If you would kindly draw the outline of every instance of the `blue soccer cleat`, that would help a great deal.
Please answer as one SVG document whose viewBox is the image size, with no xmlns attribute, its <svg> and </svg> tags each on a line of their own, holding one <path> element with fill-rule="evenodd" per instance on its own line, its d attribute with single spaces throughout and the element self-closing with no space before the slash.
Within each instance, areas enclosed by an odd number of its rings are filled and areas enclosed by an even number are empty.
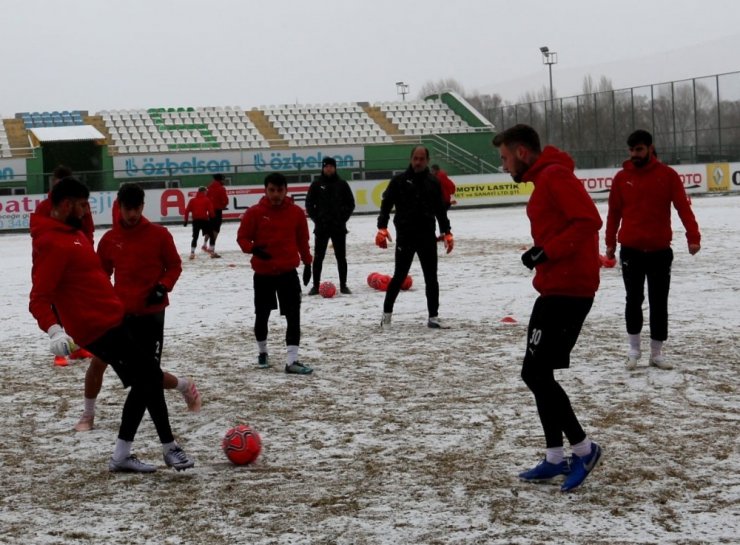
<svg viewBox="0 0 740 545">
<path fill-rule="evenodd" d="M 561 486 L 561 492 L 567 492 L 572 490 L 581 485 L 592 470 L 594 469 L 601 459 L 602 451 L 601 447 L 596 443 L 592 442 L 591 451 L 586 457 L 580 457 L 574 454 L 572 456 L 570 473 Z"/>
<path fill-rule="evenodd" d="M 547 481 L 555 477 L 562 475 L 568 475 L 570 472 L 570 467 L 568 459 L 556 464 L 548 462 L 545 458 L 541 462 L 534 467 L 526 471 L 519 474 L 519 478 L 524 481 L 531 482 L 540 482 Z"/>
</svg>

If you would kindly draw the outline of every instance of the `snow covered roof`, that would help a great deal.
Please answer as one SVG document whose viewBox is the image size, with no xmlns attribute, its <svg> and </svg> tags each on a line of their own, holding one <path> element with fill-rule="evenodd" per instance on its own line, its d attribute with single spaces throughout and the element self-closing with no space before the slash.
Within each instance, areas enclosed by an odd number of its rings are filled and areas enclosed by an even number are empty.
<svg viewBox="0 0 740 545">
<path fill-rule="evenodd" d="M 74 126 L 50 127 L 35 128 L 29 129 L 35 139 L 39 142 L 81 141 L 96 140 L 104 140 L 105 136 L 94 127 L 90 125 L 78 125 Z"/>
</svg>

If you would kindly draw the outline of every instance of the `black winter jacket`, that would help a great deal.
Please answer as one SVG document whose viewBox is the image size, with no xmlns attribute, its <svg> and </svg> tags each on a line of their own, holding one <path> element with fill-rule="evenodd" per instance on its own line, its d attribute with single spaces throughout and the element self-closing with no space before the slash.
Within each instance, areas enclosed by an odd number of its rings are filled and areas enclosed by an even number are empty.
<svg viewBox="0 0 740 545">
<path fill-rule="evenodd" d="M 309 216 L 315 224 L 314 233 L 319 234 L 328 234 L 340 231 L 346 233 L 346 224 L 355 208 L 355 203 L 351 188 L 347 182 L 335 175 L 328 177 L 322 174 L 319 178 L 312 182 L 309 188 L 306 199 L 306 210 Z"/>
<path fill-rule="evenodd" d="M 434 235 L 436 227 L 435 220 L 439 223 L 440 233 L 450 233 L 450 223 L 447 216 L 446 205 L 443 199 L 439 181 L 426 169 L 422 172 L 416 174 L 410 166 L 404 173 L 394 176 L 382 196 L 381 209 L 377 223 L 378 229 L 387 228 L 391 211 L 395 207 L 394 223 L 396 230 L 397 237 L 401 238 Z"/>
</svg>

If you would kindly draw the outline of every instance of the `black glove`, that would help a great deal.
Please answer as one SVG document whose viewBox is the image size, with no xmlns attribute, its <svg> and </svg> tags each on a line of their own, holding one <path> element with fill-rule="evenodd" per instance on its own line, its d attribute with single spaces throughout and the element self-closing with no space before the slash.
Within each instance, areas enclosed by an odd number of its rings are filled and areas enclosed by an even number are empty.
<svg viewBox="0 0 740 545">
<path fill-rule="evenodd" d="M 307 286 L 311 280 L 312 274 L 311 265 L 306 264 L 303 271 L 303 276 L 302 278 L 304 286 Z"/>
<path fill-rule="evenodd" d="M 522 262 L 525 266 L 531 270 L 538 264 L 546 262 L 548 258 L 543 249 L 543 248 L 534 246 L 522 254 L 521 258 Z"/>
<path fill-rule="evenodd" d="M 157 284 L 152 290 L 148 296 L 146 300 L 147 306 L 157 305 L 164 302 L 167 290 L 162 284 Z"/>
<path fill-rule="evenodd" d="M 252 254 L 257 257 L 264 260 L 270 260 L 272 256 L 266 251 L 265 250 L 264 246 L 255 246 L 252 250 Z"/>
</svg>

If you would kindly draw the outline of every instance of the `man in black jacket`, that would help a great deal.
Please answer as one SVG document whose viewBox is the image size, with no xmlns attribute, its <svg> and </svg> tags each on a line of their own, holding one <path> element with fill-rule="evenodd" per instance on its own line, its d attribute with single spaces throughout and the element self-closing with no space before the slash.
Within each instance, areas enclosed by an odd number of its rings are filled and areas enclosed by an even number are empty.
<svg viewBox="0 0 740 545">
<path fill-rule="evenodd" d="M 378 229 L 376 244 L 382 248 L 387 248 L 387 243 L 391 238 L 387 228 L 391 210 L 395 207 L 394 223 L 396 230 L 395 269 L 387 290 L 384 305 L 381 327 L 390 327 L 393 307 L 401 287 L 410 269 L 414 254 L 418 254 L 424 277 L 429 318 L 427 324 L 431 328 L 438 328 L 442 327 L 438 317 L 439 297 L 439 286 L 437 276 L 437 255 L 436 220 L 442 233 L 447 253 L 452 251 L 454 242 L 439 181 L 428 170 L 429 152 L 425 146 L 416 146 L 411 152 L 411 163 L 405 172 L 393 177 L 382 197 L 381 208 L 377 223 Z"/>
<path fill-rule="evenodd" d="M 320 282 L 323 262 L 330 239 L 332 242 L 337 263 L 340 285 L 340 293 L 345 294 L 352 294 L 347 284 L 346 235 L 347 234 L 346 223 L 349 219 L 355 207 L 354 197 L 348 183 L 337 175 L 335 158 L 330 157 L 324 157 L 322 163 L 322 173 L 310 186 L 306 199 L 306 211 L 314 223 L 314 236 L 313 285 L 307 295 L 315 295 L 319 293 L 318 289 Z"/>
</svg>

